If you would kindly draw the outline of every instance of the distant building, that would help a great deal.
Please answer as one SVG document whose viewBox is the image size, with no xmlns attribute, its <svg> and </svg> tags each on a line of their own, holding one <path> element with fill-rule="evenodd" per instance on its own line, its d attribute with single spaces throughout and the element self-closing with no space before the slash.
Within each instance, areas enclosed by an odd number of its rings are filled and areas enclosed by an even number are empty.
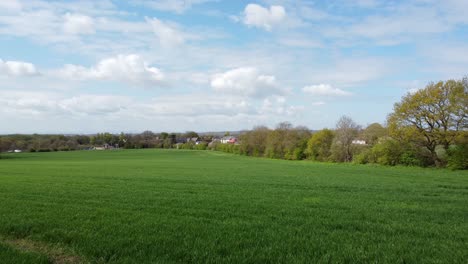
<svg viewBox="0 0 468 264">
<path fill-rule="evenodd" d="M 367 144 L 365 140 L 356 139 L 352 141 L 352 144 L 359 145 L 365 145 Z"/>
<path fill-rule="evenodd" d="M 238 141 L 236 137 L 230 136 L 226 136 L 222 138 L 221 138 L 220 142 L 223 144 L 236 144 Z"/>
</svg>

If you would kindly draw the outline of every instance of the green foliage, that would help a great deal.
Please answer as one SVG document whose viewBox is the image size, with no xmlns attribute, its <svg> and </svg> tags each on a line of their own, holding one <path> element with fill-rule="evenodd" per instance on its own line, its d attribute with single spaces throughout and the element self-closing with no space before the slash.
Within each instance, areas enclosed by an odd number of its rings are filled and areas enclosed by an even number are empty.
<svg viewBox="0 0 468 264">
<path fill-rule="evenodd" d="M 394 112 L 389 116 L 388 120 L 391 136 L 402 141 L 408 142 L 425 148 L 430 152 L 431 156 L 432 162 L 438 166 L 445 166 L 445 161 L 438 155 L 436 147 L 442 146 L 446 151 L 454 141 L 460 131 L 467 128 L 468 104 L 468 80 L 459 80 L 461 81 L 450 80 L 443 82 L 431 83 L 424 88 L 413 94 L 407 94 L 400 103 L 396 103 L 394 107 Z"/>
<path fill-rule="evenodd" d="M 455 145 L 452 145 L 450 149 L 449 147 L 448 154 L 448 167 L 451 169 L 457 170 L 468 169 L 468 131 L 463 131 L 456 140 Z"/>
<path fill-rule="evenodd" d="M 456 145 L 452 146 L 449 150 L 448 166 L 450 169 L 459 170 L 464 170 L 468 169 L 468 144 L 463 144 L 459 145 Z"/>
<path fill-rule="evenodd" d="M 307 141 L 310 136 L 310 132 L 307 128 L 303 127 L 293 127 L 290 123 L 286 122 L 281 122 L 275 130 L 268 132 L 266 140 L 265 156 L 269 158 L 295 160 L 305 159 L 305 152 L 307 145 Z"/>
<path fill-rule="evenodd" d="M 373 145 L 377 143 L 379 139 L 384 137 L 388 135 L 388 130 L 380 124 L 378 123 L 373 123 L 368 126 L 363 130 L 361 134 L 361 138 L 366 141 L 367 144 L 372 146 Z"/>
<path fill-rule="evenodd" d="M 267 142 L 268 135 L 271 131 L 266 127 L 256 127 L 252 130 L 247 132 L 240 137 L 241 153 L 245 155 L 258 157 L 262 157 L 265 155 L 265 151 Z"/>
<path fill-rule="evenodd" d="M 353 158 L 353 163 L 360 164 L 375 163 L 373 156 L 372 149 L 367 148 L 365 149 L 359 153 L 354 155 Z"/>
<path fill-rule="evenodd" d="M 400 164 L 401 158 L 402 152 L 403 154 L 403 149 L 401 145 L 398 141 L 389 138 L 383 140 L 375 145 L 374 146 L 371 151 L 370 160 L 371 162 L 376 163 L 383 165 L 389 165 L 394 166 Z"/>
<path fill-rule="evenodd" d="M 306 153 L 309 159 L 320 161 L 328 161 L 331 154 L 331 146 L 333 141 L 334 135 L 333 131 L 328 129 L 324 129 L 320 131 L 313 134 L 307 143 L 307 148 Z"/>
<path fill-rule="evenodd" d="M 213 144 L 211 148 L 209 149 L 213 150 L 220 151 L 228 153 L 237 154 L 241 154 L 241 146 L 237 144 L 223 144 L 219 142 L 218 142 L 214 144 Z"/>
<path fill-rule="evenodd" d="M 352 161 L 354 152 L 353 151 L 354 146 L 353 146 L 352 142 L 358 135 L 360 130 L 360 126 L 354 122 L 351 118 L 346 116 L 342 116 L 337 123 L 335 131 L 335 135 L 334 140 L 331 147 L 331 159 L 336 162 L 348 162 Z"/>
</svg>

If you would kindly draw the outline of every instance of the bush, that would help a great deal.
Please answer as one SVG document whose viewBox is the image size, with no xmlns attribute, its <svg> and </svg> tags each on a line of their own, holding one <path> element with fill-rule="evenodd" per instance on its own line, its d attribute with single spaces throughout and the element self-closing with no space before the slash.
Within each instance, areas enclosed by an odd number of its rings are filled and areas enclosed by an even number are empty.
<svg viewBox="0 0 468 264">
<path fill-rule="evenodd" d="M 208 145 L 207 143 L 200 143 L 196 145 L 195 144 L 194 149 L 199 150 L 206 150 Z"/>
<path fill-rule="evenodd" d="M 468 144 L 464 144 L 456 145 L 451 147 L 448 152 L 448 168 L 455 170 L 463 170 L 468 169 Z"/>
<path fill-rule="evenodd" d="M 353 156 L 353 163 L 359 164 L 363 164 L 372 163 L 374 162 L 372 158 L 372 153 L 371 149 L 365 149 L 358 154 Z"/>
<path fill-rule="evenodd" d="M 414 152 L 410 151 L 406 151 L 401 154 L 401 156 L 400 161 L 402 165 L 411 166 L 422 166 L 423 164 L 420 157 L 419 159 L 416 154 Z"/>
<path fill-rule="evenodd" d="M 381 141 L 372 148 L 371 152 L 372 160 L 377 163 L 383 165 L 389 165 L 394 166 L 400 164 L 400 160 L 402 153 L 402 148 L 400 143 L 395 140 L 391 139 L 386 139 Z"/>
</svg>

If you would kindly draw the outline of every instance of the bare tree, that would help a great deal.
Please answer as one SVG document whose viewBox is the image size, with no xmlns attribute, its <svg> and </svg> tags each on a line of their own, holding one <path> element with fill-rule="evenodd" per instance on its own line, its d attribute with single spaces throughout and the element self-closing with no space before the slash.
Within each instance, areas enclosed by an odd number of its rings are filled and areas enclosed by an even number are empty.
<svg viewBox="0 0 468 264">
<path fill-rule="evenodd" d="M 350 117 L 346 116 L 342 116 L 339 120 L 336 125 L 334 144 L 332 148 L 334 158 L 336 161 L 347 162 L 352 161 L 353 154 L 352 147 L 352 142 L 357 136 L 361 127 L 353 121 Z"/>
</svg>

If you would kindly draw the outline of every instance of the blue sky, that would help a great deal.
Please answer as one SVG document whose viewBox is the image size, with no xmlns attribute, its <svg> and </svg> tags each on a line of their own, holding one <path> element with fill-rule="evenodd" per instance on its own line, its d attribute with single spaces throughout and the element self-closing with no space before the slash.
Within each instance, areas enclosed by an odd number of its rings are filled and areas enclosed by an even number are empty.
<svg viewBox="0 0 468 264">
<path fill-rule="evenodd" d="M 287 0 L 235 1 L 211 0 L 52 1 L 34 0 L 7 0 L 0 3 L 0 133 L 72 133 L 164 131 L 219 131 L 249 129 L 258 125 L 274 126 L 282 120 L 316 129 L 333 127 L 341 115 L 348 115 L 363 126 L 376 122 L 384 123 L 394 104 L 406 93 L 422 88 L 430 81 L 462 78 L 468 74 L 468 0 L 410 0 L 406 1 L 362 0 L 297 1 Z"/>
</svg>

